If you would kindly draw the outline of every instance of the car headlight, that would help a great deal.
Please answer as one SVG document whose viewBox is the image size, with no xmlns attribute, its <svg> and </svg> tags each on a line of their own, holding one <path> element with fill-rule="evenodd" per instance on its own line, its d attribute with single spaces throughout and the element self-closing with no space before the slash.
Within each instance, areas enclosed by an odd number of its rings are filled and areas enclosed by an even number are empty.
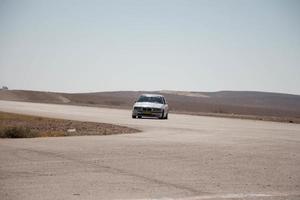
<svg viewBox="0 0 300 200">
<path fill-rule="evenodd" d="M 138 110 L 137 111 L 142 109 L 140 108 L 142 107 L 134 107 L 134 110 Z"/>
</svg>

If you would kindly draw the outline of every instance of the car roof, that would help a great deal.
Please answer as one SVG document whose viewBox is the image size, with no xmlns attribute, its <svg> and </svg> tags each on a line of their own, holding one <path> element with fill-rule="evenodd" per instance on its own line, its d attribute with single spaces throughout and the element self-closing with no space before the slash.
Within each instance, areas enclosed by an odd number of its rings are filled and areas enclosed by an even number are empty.
<svg viewBox="0 0 300 200">
<path fill-rule="evenodd" d="M 165 97 L 163 95 L 155 94 L 143 94 L 140 96 L 153 97 Z"/>
</svg>

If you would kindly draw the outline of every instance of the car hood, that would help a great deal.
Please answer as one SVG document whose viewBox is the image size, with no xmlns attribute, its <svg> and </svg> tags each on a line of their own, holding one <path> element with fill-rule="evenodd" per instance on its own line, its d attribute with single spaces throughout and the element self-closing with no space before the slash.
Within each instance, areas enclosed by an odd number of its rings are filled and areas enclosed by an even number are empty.
<svg viewBox="0 0 300 200">
<path fill-rule="evenodd" d="M 136 102 L 134 105 L 134 107 L 146 107 L 157 108 L 161 108 L 159 109 L 163 108 L 163 104 L 148 102 Z"/>
</svg>

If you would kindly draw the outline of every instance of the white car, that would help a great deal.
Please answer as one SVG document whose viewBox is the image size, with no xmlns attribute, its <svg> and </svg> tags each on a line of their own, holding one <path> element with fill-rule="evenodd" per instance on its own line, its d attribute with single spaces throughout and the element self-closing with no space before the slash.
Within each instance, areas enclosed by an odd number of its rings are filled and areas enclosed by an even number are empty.
<svg viewBox="0 0 300 200">
<path fill-rule="evenodd" d="M 143 116 L 150 117 L 156 117 L 160 119 L 168 119 L 168 115 L 169 109 L 168 105 L 164 96 L 155 94 L 142 94 L 135 103 L 133 107 L 132 116 L 132 118 L 137 118 L 135 117 L 142 118 Z"/>
</svg>

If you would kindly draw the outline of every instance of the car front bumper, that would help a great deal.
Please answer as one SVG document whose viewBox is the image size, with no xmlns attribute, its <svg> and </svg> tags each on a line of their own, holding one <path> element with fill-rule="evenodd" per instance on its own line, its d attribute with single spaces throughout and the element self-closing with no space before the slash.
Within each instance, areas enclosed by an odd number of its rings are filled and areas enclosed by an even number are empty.
<svg viewBox="0 0 300 200">
<path fill-rule="evenodd" d="M 155 117 L 162 117 L 163 111 L 161 110 L 162 111 L 144 110 L 135 110 L 135 108 L 132 112 L 132 115 L 135 116 L 140 116 Z"/>
</svg>

